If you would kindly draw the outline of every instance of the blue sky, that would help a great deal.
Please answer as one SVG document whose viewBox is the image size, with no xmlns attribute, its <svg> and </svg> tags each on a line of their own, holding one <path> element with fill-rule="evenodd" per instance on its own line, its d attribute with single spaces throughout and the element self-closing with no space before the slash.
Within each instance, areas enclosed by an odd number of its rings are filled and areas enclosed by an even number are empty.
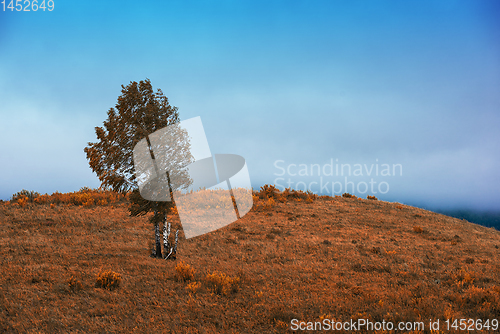
<svg viewBox="0 0 500 334">
<path fill-rule="evenodd" d="M 182 120 L 200 115 L 213 153 L 237 153 L 246 159 L 254 189 L 266 183 L 291 183 L 319 192 L 316 182 L 345 182 L 345 176 L 312 175 L 282 175 L 276 165 L 288 167 L 295 174 L 301 164 L 323 166 L 331 161 L 351 165 L 402 165 L 402 176 L 348 176 L 355 187 L 367 182 L 388 183 L 389 191 L 375 194 L 381 199 L 434 208 L 500 209 L 500 3 L 494 0 L 454 1 L 188 1 L 80 1 L 56 0 L 53 12 L 0 12 L 0 156 L 0 198 L 4 200 L 23 188 L 44 193 L 74 191 L 84 186 L 96 187 L 100 184 L 88 166 L 83 149 L 89 141 L 95 141 L 94 127 L 102 125 L 108 109 L 114 106 L 123 84 L 149 78 L 155 88 L 161 88 L 172 104 L 178 108 Z"/>
</svg>

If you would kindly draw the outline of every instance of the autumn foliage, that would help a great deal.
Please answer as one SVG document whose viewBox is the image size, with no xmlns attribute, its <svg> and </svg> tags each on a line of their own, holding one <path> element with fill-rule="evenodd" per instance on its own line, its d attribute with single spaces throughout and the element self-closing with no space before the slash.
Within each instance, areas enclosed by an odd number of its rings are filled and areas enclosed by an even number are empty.
<svg viewBox="0 0 500 334">
<path fill-rule="evenodd" d="M 117 273 L 110 270 L 106 270 L 99 273 L 96 278 L 96 287 L 111 290 L 113 290 L 119 287 L 121 280 L 121 276 Z"/>
<path fill-rule="evenodd" d="M 91 189 L 85 187 L 75 192 L 64 193 L 56 192 L 50 195 L 46 194 L 41 195 L 37 192 L 24 190 L 13 195 L 10 202 L 14 204 L 17 204 L 22 207 L 29 203 L 43 205 L 43 204 L 56 205 L 67 205 L 84 206 L 88 207 L 93 206 L 103 206 L 127 202 L 128 194 L 121 194 L 116 192 L 99 189 Z"/>
</svg>

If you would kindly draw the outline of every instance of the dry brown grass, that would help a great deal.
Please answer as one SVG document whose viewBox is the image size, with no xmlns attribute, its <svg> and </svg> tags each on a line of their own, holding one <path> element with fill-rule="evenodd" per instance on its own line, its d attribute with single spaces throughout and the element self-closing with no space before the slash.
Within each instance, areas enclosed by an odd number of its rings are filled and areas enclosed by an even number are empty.
<svg viewBox="0 0 500 334">
<path fill-rule="evenodd" d="M 125 203 L 103 206 L 63 205 L 55 203 L 39 204 L 28 201 L 22 206 L 14 203 L 0 204 L 0 332 L 16 333 L 274 333 L 290 332 L 290 320 L 318 321 L 325 318 L 343 321 L 364 317 L 373 321 L 413 321 L 451 318 L 500 319 L 500 232 L 467 222 L 398 203 L 339 197 L 319 197 L 308 194 L 276 193 L 255 194 L 256 207 L 240 220 L 212 233 L 186 240 L 181 231 L 177 262 L 149 258 L 153 232 L 147 217 L 129 217 Z M 113 290 L 96 287 L 96 276 L 109 270 L 120 276 L 120 285 Z M 192 268 L 192 280 L 179 279 L 176 267 L 182 260 Z M 177 216 L 170 216 L 174 229 L 181 226 Z M 420 227 L 425 233 L 415 231 L 414 226 Z"/>
</svg>

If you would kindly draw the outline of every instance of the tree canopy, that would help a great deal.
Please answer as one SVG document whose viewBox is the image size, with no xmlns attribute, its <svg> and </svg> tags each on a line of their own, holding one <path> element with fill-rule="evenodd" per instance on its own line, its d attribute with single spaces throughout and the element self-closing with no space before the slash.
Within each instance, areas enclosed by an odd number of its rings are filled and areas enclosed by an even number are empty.
<svg viewBox="0 0 500 334">
<path fill-rule="evenodd" d="M 103 188 L 121 192 L 127 192 L 137 189 L 136 177 L 134 173 L 133 148 L 139 141 L 155 131 L 179 121 L 178 108 L 170 105 L 167 98 L 160 89 L 154 92 L 150 80 L 147 79 L 138 83 L 134 81 L 127 86 L 123 86 L 115 108 L 110 108 L 107 114 L 108 116 L 102 127 L 95 128 L 98 141 L 94 143 L 89 142 L 88 146 L 84 149 L 91 168 L 97 175 Z"/>
</svg>

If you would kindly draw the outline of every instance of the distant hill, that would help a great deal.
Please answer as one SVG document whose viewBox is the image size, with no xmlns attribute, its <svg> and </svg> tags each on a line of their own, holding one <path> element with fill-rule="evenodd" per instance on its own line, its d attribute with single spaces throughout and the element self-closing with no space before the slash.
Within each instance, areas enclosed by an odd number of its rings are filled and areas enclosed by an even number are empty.
<svg viewBox="0 0 500 334">
<path fill-rule="evenodd" d="M 470 222 L 481 225 L 487 227 L 493 227 L 498 230 L 500 230 L 500 211 L 494 212 L 483 211 L 463 210 L 439 210 L 435 212 L 437 212 L 449 216 L 460 219 L 464 219 Z"/>
</svg>

